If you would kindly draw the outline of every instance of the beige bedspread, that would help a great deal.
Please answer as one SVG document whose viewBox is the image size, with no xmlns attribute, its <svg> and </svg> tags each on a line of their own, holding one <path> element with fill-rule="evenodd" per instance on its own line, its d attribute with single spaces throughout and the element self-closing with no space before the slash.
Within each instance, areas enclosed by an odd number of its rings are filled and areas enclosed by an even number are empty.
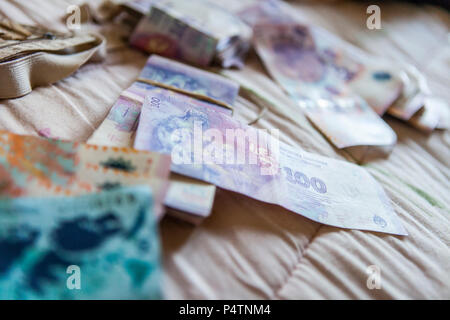
<svg viewBox="0 0 450 320">
<path fill-rule="evenodd" d="M 166 217 L 162 222 L 161 231 L 165 272 L 164 283 L 167 298 L 228 298 L 235 299 L 258 298 L 290 299 L 305 298 L 433 298 L 450 299 L 450 168 L 450 133 L 441 131 L 426 135 L 392 118 L 386 118 L 398 135 L 398 142 L 389 158 L 374 161 L 364 167 L 383 185 L 409 235 L 405 237 L 342 229 L 321 225 L 276 206 L 265 204 L 231 192 L 218 190 L 212 215 L 196 228 Z M 0 101 L 0 128 L 23 134 L 36 134 L 40 131 L 55 137 L 84 142 L 102 121 L 121 91 L 131 84 L 146 61 L 146 55 L 126 47 L 109 51 L 106 62 L 87 64 L 70 77 L 53 85 L 37 88 L 30 94 L 22 98 Z M 440 9 L 428 6 L 421 8 L 405 4 L 381 4 L 382 30 L 368 30 L 365 26 L 367 4 L 345 3 L 330 5 L 295 2 L 297 13 L 370 52 L 396 60 L 412 63 L 425 74 L 433 92 L 449 100 L 450 69 L 449 14 Z M 348 158 L 345 153 L 335 149 L 312 126 L 276 84 L 268 77 L 257 58 L 251 55 L 245 70 L 227 72 L 246 85 L 264 91 L 278 106 L 255 125 L 260 128 L 280 128 L 282 140 L 311 152 L 336 158 Z M 65 30 L 60 18 L 65 15 L 67 6 L 78 1 L 58 0 L 2 0 L 0 4 L 0 13 L 23 23 L 34 23 Z M 236 117 L 247 121 L 254 118 L 259 109 L 241 99 L 236 107 Z M 367 286 L 367 267 L 377 265 L 381 272 L 381 289 L 370 290 Z"/>
</svg>

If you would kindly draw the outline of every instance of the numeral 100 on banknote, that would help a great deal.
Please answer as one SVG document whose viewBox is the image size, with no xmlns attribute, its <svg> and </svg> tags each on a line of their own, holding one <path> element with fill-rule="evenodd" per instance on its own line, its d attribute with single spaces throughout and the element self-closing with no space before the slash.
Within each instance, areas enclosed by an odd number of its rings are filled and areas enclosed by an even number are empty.
<svg viewBox="0 0 450 320">
<path fill-rule="evenodd" d="M 293 172 L 289 167 L 284 167 L 284 172 L 285 170 L 287 180 L 291 183 L 300 185 L 304 187 L 304 188 L 308 188 L 312 187 L 315 191 L 322 194 L 327 192 L 327 188 L 325 183 L 320 179 L 315 177 L 309 178 L 303 173 L 298 171 Z"/>
</svg>

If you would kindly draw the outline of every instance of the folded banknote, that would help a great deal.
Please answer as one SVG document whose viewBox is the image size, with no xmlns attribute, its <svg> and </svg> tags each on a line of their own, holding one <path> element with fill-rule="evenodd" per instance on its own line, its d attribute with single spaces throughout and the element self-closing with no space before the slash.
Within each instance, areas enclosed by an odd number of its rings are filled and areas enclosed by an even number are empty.
<svg viewBox="0 0 450 320">
<path fill-rule="evenodd" d="M 154 196 L 155 208 L 156 215 L 160 218 L 163 213 L 163 204 L 169 184 L 170 156 L 151 152 L 140 152 L 131 148 L 121 148 L 91 145 L 72 142 L 53 140 L 30 136 L 21 136 L 6 132 L 0 132 L 0 198 L 32 196 L 65 196 L 74 195 L 109 189 L 127 185 L 146 185 L 150 187 Z"/>
<path fill-rule="evenodd" d="M 231 108 L 239 92 L 239 86 L 234 82 L 221 76 L 155 55 L 151 55 L 136 82 L 124 91 L 110 110 L 106 118 L 89 139 L 87 143 L 123 147 L 132 146 L 133 135 L 137 126 L 141 107 L 145 97 L 151 91 L 164 89 L 175 90 L 189 94 L 199 99 L 198 103 L 207 105 L 227 113 L 233 112 Z"/>
<path fill-rule="evenodd" d="M 130 0 L 127 0 L 123 1 L 119 1 L 120 5 L 125 8 L 131 10 L 135 13 L 141 16 L 148 14 L 153 4 L 159 1 L 160 0 L 136 0 L 128 1 Z"/>
<path fill-rule="evenodd" d="M 24 300 L 30 299 L 161 299 L 161 279 L 160 250 L 156 222 L 153 213 L 153 201 L 149 187 L 133 187 L 73 197 L 41 198 L 26 197 L 13 199 L 0 199 L 0 299 Z"/>
<path fill-rule="evenodd" d="M 390 63 L 377 57 L 371 56 L 354 46 L 346 42 L 324 29 L 301 22 L 292 14 L 293 10 L 289 5 L 281 1 L 271 0 L 263 0 L 248 6 L 244 6 L 237 14 L 246 22 L 254 28 L 255 32 L 259 29 L 259 33 L 255 38 L 255 46 L 258 51 L 258 40 L 262 35 L 265 43 L 271 50 L 284 52 L 285 59 L 292 58 L 288 66 L 284 65 L 287 61 L 277 60 L 284 63 L 278 67 L 291 68 L 289 78 L 295 74 L 300 87 L 313 86 L 315 91 L 321 90 L 322 95 L 342 95 L 348 92 L 352 92 L 362 97 L 380 116 L 399 97 L 403 84 L 402 79 Z M 266 31 L 271 29 L 272 33 L 264 37 Z M 304 89 L 299 89 L 304 96 Z M 312 62 L 310 66 L 306 61 Z M 285 74 L 287 70 L 283 70 Z"/>
<path fill-rule="evenodd" d="M 134 46 L 150 53 L 155 53 L 201 66 L 206 66 L 215 63 L 227 68 L 232 66 L 242 67 L 245 56 L 250 47 L 252 30 L 236 16 L 224 8 L 206 0 L 193 0 L 189 1 L 179 0 L 161 0 L 155 2 L 151 7 L 149 15 L 142 19 L 131 36 L 130 43 Z"/>
<path fill-rule="evenodd" d="M 239 86 L 237 83 L 222 76 L 169 59 L 154 54 L 148 60 L 137 81 L 146 82 L 150 81 L 151 84 L 190 95 L 197 98 L 228 109 L 232 109 L 232 106 L 238 94 Z"/>
<path fill-rule="evenodd" d="M 232 106 L 238 94 L 239 86 L 234 82 L 224 77 L 173 61 L 153 54 L 148 60 L 137 81 L 124 91 L 116 102 L 103 122 L 90 138 L 87 143 L 120 147 L 129 147 L 133 145 L 134 136 L 139 119 L 140 112 L 145 96 L 154 91 L 182 92 L 186 94 L 186 99 L 193 103 L 214 109 L 228 114 L 232 113 Z M 215 186 L 206 186 L 191 179 L 181 179 L 172 175 L 167 198 L 164 204 L 170 208 L 200 216 L 204 216 L 210 214 L 215 193 Z M 195 204 L 187 205 L 189 199 L 196 199 Z"/>
<path fill-rule="evenodd" d="M 449 127 L 449 108 L 445 101 L 431 94 L 424 76 L 414 67 L 405 63 L 388 61 L 368 54 L 327 31 L 315 26 L 307 25 L 291 13 L 295 11 L 285 2 L 275 0 L 264 0 L 241 6 L 235 13 L 254 28 L 256 49 L 273 77 L 277 80 L 288 93 L 295 92 L 294 84 L 288 82 L 289 78 L 296 81 L 299 87 L 296 96 L 319 91 L 321 98 L 325 96 L 340 96 L 351 93 L 363 98 L 378 115 L 389 114 L 412 125 L 421 130 L 428 132 L 436 128 L 444 129 Z M 322 119 L 330 115 L 326 113 L 315 117 L 314 124 L 329 138 L 341 135 L 342 129 L 336 130 L 331 124 L 316 123 L 317 118 Z M 362 148 L 352 147 L 345 148 L 354 156 L 364 150 L 372 153 L 378 151 L 391 149 L 379 141 L 376 148 L 366 146 Z M 366 131 L 355 127 L 353 133 L 362 133 L 360 138 L 364 139 Z M 311 37 L 305 37 L 297 25 L 307 29 Z M 382 137 L 390 135 L 385 125 Z M 362 141 L 353 141 L 353 145 L 365 143 Z M 379 121 L 368 120 L 374 125 Z M 301 36 L 294 36 L 295 32 L 300 32 Z M 295 48 L 295 41 L 300 48 Z M 351 139 L 347 136 L 343 140 Z M 358 121 L 356 117 L 352 122 Z M 298 72 L 299 67 L 303 72 Z M 297 74 L 297 79 L 292 77 Z M 428 104 L 428 110 L 424 110 Z"/>
<path fill-rule="evenodd" d="M 438 127 L 440 123 L 442 114 L 441 113 L 441 108 L 445 108 L 444 110 L 448 108 L 445 101 L 436 100 L 436 99 L 432 97 L 422 96 L 423 102 L 422 107 L 406 122 L 419 130 L 429 133 Z"/>
<path fill-rule="evenodd" d="M 212 210 L 216 189 L 215 185 L 173 173 L 172 172 L 169 186 L 165 200 L 165 203 L 168 207 L 168 214 L 175 217 L 195 225 L 200 224 L 204 219 L 210 215 Z"/>
<path fill-rule="evenodd" d="M 416 68 L 411 65 L 405 65 L 405 66 L 399 70 L 403 83 L 403 89 L 399 98 L 392 104 L 387 111 L 390 115 L 402 120 L 407 121 L 423 107 L 426 94 L 424 87 L 426 84 L 426 80 Z"/>
<path fill-rule="evenodd" d="M 367 87 L 364 91 L 369 92 L 369 87 L 375 88 L 376 96 L 389 97 L 385 102 L 375 96 L 370 98 L 378 104 L 380 110 L 385 110 L 396 97 L 398 89 L 393 90 L 386 90 L 386 95 L 381 88 L 395 88 L 397 81 L 388 85 L 390 76 L 383 68 L 376 71 L 366 68 L 362 65 L 350 59 L 340 51 L 321 43 L 324 36 L 317 34 L 317 30 L 299 24 L 279 24 L 275 25 L 258 25 L 255 30 L 255 46 L 258 53 L 271 75 L 298 104 L 308 117 L 337 148 L 344 148 L 358 146 L 393 146 L 397 140 L 394 132 L 372 109 L 363 98 L 355 93 L 350 84 L 361 80 Z M 375 75 L 384 78 L 378 81 L 385 84 L 375 85 L 377 81 Z M 353 85 L 353 87 L 363 87 L 362 83 Z"/>
<path fill-rule="evenodd" d="M 434 108 L 439 114 L 439 121 L 436 127 L 436 129 L 446 130 L 450 128 L 450 106 L 447 100 L 442 97 L 436 96 L 429 96 L 425 98 L 424 107 L 429 108 L 432 104 L 432 108 Z"/>
<path fill-rule="evenodd" d="M 406 233 L 390 204 L 389 200 L 382 188 L 366 170 L 354 164 L 311 154 L 289 146 L 276 139 L 276 131 L 269 133 L 263 130 L 258 130 L 234 119 L 228 115 L 209 108 L 189 103 L 182 95 L 176 93 L 160 92 L 152 92 L 146 97 L 141 114 L 134 147 L 143 150 L 149 150 L 170 154 L 172 158 L 171 171 L 211 183 L 225 189 L 240 193 L 261 201 L 279 205 L 315 221 L 337 227 L 376 231 L 402 235 Z"/>
<path fill-rule="evenodd" d="M 430 132 L 436 129 L 446 129 L 450 126 L 448 122 L 449 116 L 449 107 L 447 102 L 443 99 L 432 94 L 426 79 L 414 66 L 407 64 L 402 64 L 400 72 L 404 84 L 402 94 L 387 111 L 387 113 L 401 120 L 405 121 L 416 128 L 425 132 Z"/>
</svg>

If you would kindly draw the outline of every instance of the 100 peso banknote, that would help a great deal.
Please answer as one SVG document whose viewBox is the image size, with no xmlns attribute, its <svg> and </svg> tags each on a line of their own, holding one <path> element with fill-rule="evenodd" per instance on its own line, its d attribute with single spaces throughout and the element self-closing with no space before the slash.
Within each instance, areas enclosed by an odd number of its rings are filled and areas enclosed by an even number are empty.
<svg viewBox="0 0 450 320">
<path fill-rule="evenodd" d="M 280 205 L 296 213 L 318 222 L 337 227 L 375 231 L 403 235 L 407 234 L 390 205 L 388 198 L 381 187 L 367 171 L 356 165 L 308 153 L 280 142 L 267 132 L 255 129 L 234 119 L 228 115 L 212 109 L 189 103 L 182 95 L 171 92 L 153 92 L 146 97 L 142 111 L 135 143 L 137 149 L 155 151 L 172 155 L 172 171 L 184 175 L 211 183 L 225 189 L 240 193 L 261 201 Z"/>
</svg>

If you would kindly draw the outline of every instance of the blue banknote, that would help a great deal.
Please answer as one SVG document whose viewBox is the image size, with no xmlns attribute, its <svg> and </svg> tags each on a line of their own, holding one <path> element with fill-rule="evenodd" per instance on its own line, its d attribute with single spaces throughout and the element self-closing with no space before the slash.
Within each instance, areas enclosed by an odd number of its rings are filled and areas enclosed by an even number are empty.
<svg viewBox="0 0 450 320">
<path fill-rule="evenodd" d="M 209 72 L 169 59 L 161 57 L 157 55 L 152 55 L 147 62 L 139 77 L 145 79 L 150 79 L 159 83 L 187 91 L 187 92 L 200 94 L 225 103 L 229 105 L 233 105 L 239 90 L 239 85 L 233 81 L 216 74 Z"/>
<path fill-rule="evenodd" d="M 131 187 L 74 197 L 42 198 L 21 198 L 0 200 L 0 299 L 161 299 L 161 274 L 159 240 L 153 210 L 153 199 L 149 187 Z"/>
</svg>

